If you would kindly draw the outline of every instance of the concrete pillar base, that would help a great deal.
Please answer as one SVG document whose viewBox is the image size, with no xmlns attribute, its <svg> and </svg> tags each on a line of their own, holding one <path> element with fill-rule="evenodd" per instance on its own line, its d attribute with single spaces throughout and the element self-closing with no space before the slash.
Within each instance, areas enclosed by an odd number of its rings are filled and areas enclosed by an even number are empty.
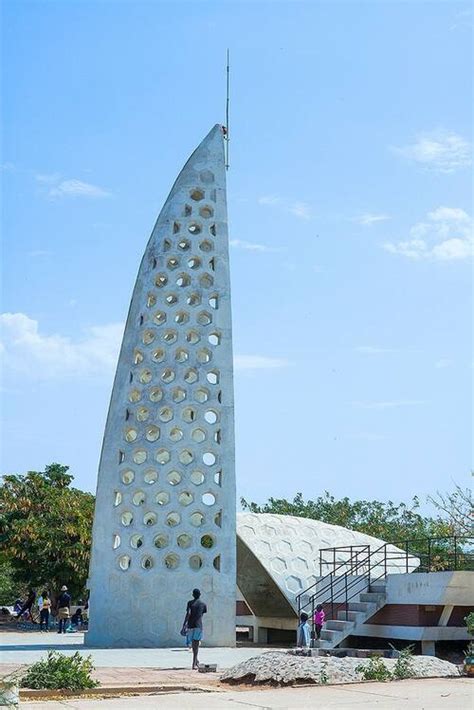
<svg viewBox="0 0 474 710">
<path fill-rule="evenodd" d="M 422 655 L 432 656 L 436 656 L 435 649 L 435 642 L 433 641 L 422 641 L 421 643 L 422 651 Z"/>
</svg>

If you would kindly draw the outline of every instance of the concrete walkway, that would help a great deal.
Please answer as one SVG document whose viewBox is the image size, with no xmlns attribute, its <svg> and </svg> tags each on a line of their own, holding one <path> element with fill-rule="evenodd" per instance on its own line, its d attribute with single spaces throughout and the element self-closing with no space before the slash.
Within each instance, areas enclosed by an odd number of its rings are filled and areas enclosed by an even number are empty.
<svg viewBox="0 0 474 710">
<path fill-rule="evenodd" d="M 411 680 L 387 683 L 373 683 L 315 687 L 241 691 L 228 691 L 212 693 L 179 693 L 175 694 L 100 700 L 73 700 L 57 702 L 30 702 L 21 704 L 21 710 L 49 710 L 65 708 L 72 710 L 144 710 L 200 710 L 235 710 L 247 708 L 254 710 L 307 710 L 311 708 L 346 710 L 355 707 L 372 710 L 458 710 L 472 707 L 474 683 L 471 679 L 460 678 L 456 679 L 433 679 Z"/>
<path fill-rule="evenodd" d="M 29 633 L 6 632 L 0 633 L 0 670 L 2 665 L 30 664 L 45 656 L 49 650 L 56 649 L 69 656 L 77 651 L 85 655 L 91 655 L 95 667 L 123 668 L 127 667 L 135 668 L 186 669 L 191 665 L 190 653 L 185 647 L 157 649 L 142 648 L 122 649 L 91 649 L 84 646 L 84 633 L 78 633 L 61 635 L 55 632 L 43 633 L 34 631 Z M 220 669 L 229 668 L 237 663 L 270 650 L 268 646 L 259 647 L 255 646 L 232 648 L 208 648 L 202 647 L 199 658 L 201 663 L 217 663 Z"/>
</svg>

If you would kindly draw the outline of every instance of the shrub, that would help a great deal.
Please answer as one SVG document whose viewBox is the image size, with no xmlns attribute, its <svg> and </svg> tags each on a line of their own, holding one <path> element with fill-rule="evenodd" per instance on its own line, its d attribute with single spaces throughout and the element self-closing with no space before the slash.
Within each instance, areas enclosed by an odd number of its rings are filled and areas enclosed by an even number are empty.
<svg viewBox="0 0 474 710">
<path fill-rule="evenodd" d="M 91 673 L 94 669 L 90 656 L 84 658 L 77 652 L 71 656 L 67 656 L 56 651 L 49 651 L 46 659 L 39 661 L 30 666 L 20 680 L 20 686 L 32 689 L 60 689 L 77 690 L 93 688 L 99 685 L 98 681 L 91 678 Z"/>
<path fill-rule="evenodd" d="M 327 671 L 327 664 L 323 663 L 319 673 L 319 683 L 322 684 L 328 684 L 329 680 L 329 677 Z"/>
<path fill-rule="evenodd" d="M 364 680 L 387 681 L 393 678 L 391 673 L 386 666 L 382 658 L 378 656 L 373 656 L 369 658 L 368 662 L 357 666 L 355 670 L 362 675 Z"/>
<path fill-rule="evenodd" d="M 467 628 L 469 635 L 474 636 L 474 611 L 471 611 L 464 619 L 465 622 L 467 626 Z"/>
<path fill-rule="evenodd" d="M 414 678 L 415 674 L 412 661 L 413 651 L 413 646 L 411 645 L 401 650 L 394 667 L 393 672 L 394 678 L 399 679 Z"/>
</svg>

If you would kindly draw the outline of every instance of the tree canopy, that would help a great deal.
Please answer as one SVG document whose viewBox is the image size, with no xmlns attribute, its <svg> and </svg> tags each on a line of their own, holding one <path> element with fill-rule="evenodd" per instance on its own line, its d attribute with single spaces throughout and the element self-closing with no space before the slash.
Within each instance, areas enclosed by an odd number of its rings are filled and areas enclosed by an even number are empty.
<svg viewBox="0 0 474 710">
<path fill-rule="evenodd" d="M 55 595 L 64 583 L 75 597 L 82 595 L 85 589 L 89 562 L 94 504 L 94 496 L 70 486 L 74 477 L 68 473 L 69 467 L 54 463 L 46 466 L 44 472 L 30 471 L 24 475 L 5 475 L 0 486 L 0 577 L 9 578 L 20 588 L 27 585 L 40 590 L 44 587 Z"/>
</svg>

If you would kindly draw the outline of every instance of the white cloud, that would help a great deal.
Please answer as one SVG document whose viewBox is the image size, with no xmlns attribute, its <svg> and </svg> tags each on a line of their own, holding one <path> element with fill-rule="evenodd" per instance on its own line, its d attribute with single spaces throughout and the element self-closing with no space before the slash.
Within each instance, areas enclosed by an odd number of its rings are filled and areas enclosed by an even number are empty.
<svg viewBox="0 0 474 710">
<path fill-rule="evenodd" d="M 400 407 L 422 405 L 426 402 L 419 400 L 390 400 L 388 401 L 358 401 L 351 403 L 358 408 L 369 409 L 382 410 L 395 408 Z"/>
<path fill-rule="evenodd" d="M 75 339 L 57 334 L 48 335 L 41 332 L 38 321 L 23 313 L 2 313 L 0 317 L 0 327 L 1 333 L 0 350 L 6 371 L 38 380 L 69 377 L 111 376 L 116 365 L 124 327 L 122 322 L 90 327 L 86 329 L 82 338 Z M 259 355 L 234 355 L 234 366 L 237 371 L 246 371 L 282 368 L 290 364 L 287 360 Z"/>
<path fill-rule="evenodd" d="M 59 182 L 62 176 L 58 173 L 52 173 L 50 174 L 36 174 L 35 177 L 36 181 L 42 184 L 54 184 Z"/>
<path fill-rule="evenodd" d="M 362 432 L 354 434 L 349 438 L 365 441 L 378 441 L 387 440 L 388 436 L 369 432 Z"/>
<path fill-rule="evenodd" d="M 282 249 L 267 246 L 261 244 L 248 242 L 243 240 L 235 239 L 229 241 L 230 246 L 239 249 L 264 253 L 278 252 Z"/>
<path fill-rule="evenodd" d="M 428 218 L 433 221 L 438 222 L 444 222 L 448 221 L 459 222 L 469 222 L 470 220 L 469 215 L 463 210 L 459 208 L 440 207 L 428 213 Z"/>
<path fill-rule="evenodd" d="M 310 220 L 312 217 L 312 210 L 311 206 L 307 203 L 299 201 L 291 204 L 288 209 L 294 215 L 301 219 Z"/>
<path fill-rule="evenodd" d="M 75 179 L 62 180 L 49 190 L 48 196 L 53 198 L 72 197 L 101 198 L 112 196 L 110 192 L 98 186 Z"/>
<path fill-rule="evenodd" d="M 234 355 L 234 366 L 236 371 L 251 370 L 272 369 L 286 367 L 290 364 L 288 360 L 269 357 L 258 355 Z"/>
<path fill-rule="evenodd" d="M 451 173 L 458 169 L 469 166 L 471 162 L 471 143 L 453 131 L 447 130 L 437 130 L 419 134 L 415 143 L 402 147 L 393 148 L 394 152 L 428 170 L 445 173 Z"/>
<path fill-rule="evenodd" d="M 457 12 L 455 15 L 453 24 L 449 28 L 450 31 L 453 31 L 459 28 L 463 28 L 472 29 L 472 13 L 471 9 L 467 9 Z"/>
<path fill-rule="evenodd" d="M 273 207 L 278 206 L 283 210 L 301 219 L 308 220 L 312 219 L 313 215 L 312 208 L 309 203 L 302 201 L 291 201 L 280 197 L 276 195 L 265 195 L 258 198 L 258 203 L 265 206 L 269 206 Z"/>
<path fill-rule="evenodd" d="M 462 260 L 470 257 L 473 253 L 473 231 L 472 218 L 463 210 L 458 208 L 440 207 L 426 214 L 425 221 L 416 223 L 409 231 L 409 239 L 396 242 L 387 242 L 382 245 L 385 250 L 393 254 L 398 254 L 414 260 L 427 259 L 443 261 Z"/>
<path fill-rule="evenodd" d="M 357 352 L 365 354 L 377 354 L 394 353 L 399 351 L 392 348 L 388 348 L 373 346 L 357 346 L 355 349 Z"/>
<path fill-rule="evenodd" d="M 274 195 L 265 195 L 267 196 L 262 196 L 258 198 L 258 203 L 262 205 L 276 205 L 281 203 L 281 199 L 278 196 Z"/>
<path fill-rule="evenodd" d="M 450 367 L 453 363 L 451 359 L 447 358 L 440 358 L 435 364 L 435 368 L 440 369 L 444 369 Z"/>
<path fill-rule="evenodd" d="M 56 334 L 47 335 L 40 332 L 38 321 L 22 313 L 2 313 L 0 317 L 2 337 L 1 343 L 5 365 L 8 370 L 24 374 L 36 379 L 44 379 L 60 377 L 82 376 L 111 374 L 116 363 L 123 331 L 123 324 L 117 323 L 91 327 L 86 330 L 83 337 L 77 340 Z"/>
<path fill-rule="evenodd" d="M 33 250 L 29 252 L 27 252 L 27 256 L 31 258 L 41 257 L 50 256 L 52 255 L 52 252 L 47 250 L 43 250 L 37 249 L 39 250 Z"/>
<path fill-rule="evenodd" d="M 370 226 L 373 224 L 391 219 L 390 216 L 384 213 L 364 213 L 354 218 L 353 217 L 353 221 L 365 226 Z"/>
</svg>

